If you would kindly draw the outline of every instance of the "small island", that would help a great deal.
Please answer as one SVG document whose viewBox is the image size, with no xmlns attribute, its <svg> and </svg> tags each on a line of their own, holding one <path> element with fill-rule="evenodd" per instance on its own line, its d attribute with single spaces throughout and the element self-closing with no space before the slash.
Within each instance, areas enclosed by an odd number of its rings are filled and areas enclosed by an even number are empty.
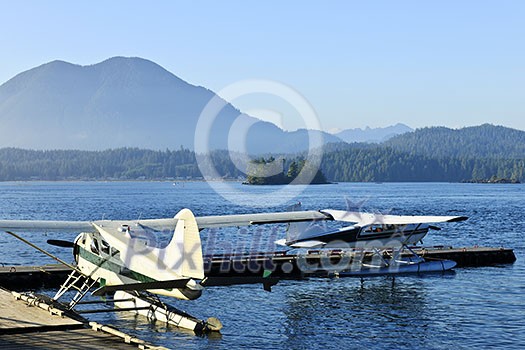
<svg viewBox="0 0 525 350">
<path fill-rule="evenodd" d="M 249 165 L 247 179 L 243 184 L 252 185 L 286 185 L 290 184 L 295 185 L 318 184 L 329 184 L 321 170 L 314 166 L 310 163 L 303 159 L 291 162 L 286 171 L 286 161 L 284 158 L 276 159 L 273 156 L 267 159 L 263 157 L 258 159 L 252 160 Z"/>
<path fill-rule="evenodd" d="M 491 178 L 487 179 L 473 179 L 465 181 L 461 181 L 464 183 L 478 183 L 489 184 L 487 183 L 494 184 L 518 184 L 522 183 L 520 181 L 516 179 L 500 178 L 496 176 L 492 176 Z"/>
</svg>

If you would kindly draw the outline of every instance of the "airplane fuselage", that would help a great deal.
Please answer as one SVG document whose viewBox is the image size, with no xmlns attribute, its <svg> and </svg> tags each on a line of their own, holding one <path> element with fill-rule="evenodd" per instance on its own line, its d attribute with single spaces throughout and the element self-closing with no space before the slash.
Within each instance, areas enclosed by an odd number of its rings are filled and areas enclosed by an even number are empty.
<svg viewBox="0 0 525 350">
<path fill-rule="evenodd" d="M 101 286 L 106 285 L 116 285 L 136 283 L 155 282 L 161 280 L 154 277 L 154 271 L 149 275 L 132 270 L 126 267 L 126 259 L 139 259 L 142 257 L 136 256 L 122 256 L 121 252 L 108 244 L 98 232 L 90 232 L 88 233 L 82 233 L 75 238 L 74 254 L 78 269 L 84 274 L 91 277 L 94 280 L 98 280 Z M 203 287 L 191 278 L 184 288 L 162 289 L 148 290 L 153 293 L 185 300 L 192 300 L 201 296 Z M 182 277 L 175 274 L 164 271 L 163 279 L 177 279 Z"/>
<path fill-rule="evenodd" d="M 381 224 L 372 224 L 374 225 L 356 226 L 349 226 L 334 230 L 327 231 L 321 233 L 317 232 L 311 235 L 305 234 L 292 241 L 286 242 L 286 245 L 294 247 L 308 247 L 309 242 L 318 242 L 317 246 L 329 248 L 388 248 L 397 246 L 414 244 L 420 241 L 425 237 L 429 230 L 429 224 L 423 224 L 389 225 Z"/>
</svg>

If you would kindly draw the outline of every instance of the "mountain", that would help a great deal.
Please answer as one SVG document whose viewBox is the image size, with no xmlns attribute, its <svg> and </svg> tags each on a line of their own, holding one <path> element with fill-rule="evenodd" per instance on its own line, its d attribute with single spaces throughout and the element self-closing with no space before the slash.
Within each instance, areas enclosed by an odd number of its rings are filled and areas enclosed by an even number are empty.
<svg viewBox="0 0 525 350">
<path fill-rule="evenodd" d="M 479 126 L 475 126 L 458 129 L 453 129 L 442 127 L 433 127 L 418 129 L 414 132 L 399 135 L 383 143 L 382 145 L 401 152 L 426 156 L 438 159 L 443 158 L 514 159 L 525 159 L 525 131 L 518 130 L 505 127 L 488 124 L 484 124 Z"/>
<path fill-rule="evenodd" d="M 177 149 L 182 146 L 193 150 L 197 123 L 202 112 L 211 100 L 220 107 L 216 116 L 210 114 L 208 126 L 199 128 L 198 132 L 208 138 L 209 149 L 227 149 L 229 144 L 233 144 L 232 150 L 256 153 L 301 151 L 308 147 L 308 133 L 303 130 L 287 132 L 270 123 L 262 121 L 244 114 L 206 88 L 189 84 L 155 63 L 141 58 L 115 57 L 94 65 L 82 66 L 60 61 L 54 61 L 21 73 L 0 86 L 0 147 L 18 147 L 36 149 L 66 149 L 99 150 L 122 147 L 136 147 L 154 149 Z M 317 131 L 311 131 L 328 142 L 341 141 L 335 136 Z M 232 135 L 228 135 L 232 126 L 245 126 L 246 130 L 233 128 Z"/>
<path fill-rule="evenodd" d="M 348 143 L 360 142 L 371 143 L 380 143 L 386 141 L 394 136 L 402 134 L 413 131 L 413 129 L 406 125 L 401 123 L 383 128 L 371 128 L 367 127 L 364 129 L 357 128 L 344 130 L 337 133 L 335 135 L 344 141 Z"/>
<path fill-rule="evenodd" d="M 475 180 L 482 182 L 495 179 L 503 179 L 503 181 L 525 181 L 525 131 L 487 124 L 457 129 L 441 127 L 424 128 L 400 135 L 382 143 L 352 143 L 338 143 L 325 146 L 321 167 L 328 180 L 333 181 L 373 181 L 380 182 L 417 181 L 437 181 L 454 182 Z"/>
</svg>

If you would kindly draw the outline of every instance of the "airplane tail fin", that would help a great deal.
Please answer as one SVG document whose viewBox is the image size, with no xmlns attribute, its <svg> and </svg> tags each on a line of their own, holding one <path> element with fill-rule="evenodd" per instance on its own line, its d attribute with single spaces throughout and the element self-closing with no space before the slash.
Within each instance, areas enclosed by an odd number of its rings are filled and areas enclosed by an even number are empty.
<svg viewBox="0 0 525 350">
<path fill-rule="evenodd" d="M 168 266 L 175 266 L 176 271 L 180 276 L 198 279 L 204 279 L 204 268 L 201 241 L 198 226 L 195 218 L 190 209 L 182 209 L 175 217 L 177 221 L 173 237 L 169 244 L 165 248 L 168 260 L 169 258 L 174 263 Z"/>
</svg>

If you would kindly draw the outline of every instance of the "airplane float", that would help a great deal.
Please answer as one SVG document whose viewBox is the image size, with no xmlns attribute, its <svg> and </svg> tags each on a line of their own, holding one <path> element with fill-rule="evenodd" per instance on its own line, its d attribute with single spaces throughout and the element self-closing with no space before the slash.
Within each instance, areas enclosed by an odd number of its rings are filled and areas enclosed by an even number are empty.
<svg viewBox="0 0 525 350">
<path fill-rule="evenodd" d="M 288 224 L 286 239 L 277 242 L 291 248 L 327 248 L 342 247 L 350 249 L 352 253 L 368 250 L 380 257 L 379 264 L 373 265 L 361 263 L 360 269 L 341 270 L 337 274 L 352 276 L 444 270 L 451 269 L 455 264 L 452 260 L 435 267 L 422 259 L 403 259 L 399 253 L 410 244 L 418 242 L 434 227 L 429 223 L 462 221 L 468 218 L 461 216 L 408 216 L 384 215 L 334 210 L 306 211 L 209 216 L 195 217 L 189 209 L 183 209 L 173 218 L 137 220 L 59 221 L 0 220 L 0 229 L 67 266 L 73 271 L 52 299 L 57 301 L 70 290 L 76 291 L 67 308 L 71 310 L 81 303 L 87 293 L 98 296 L 114 293 L 113 300 L 116 307 L 170 323 L 196 332 L 217 331 L 223 327 L 220 321 L 213 317 L 202 321 L 163 303 L 155 296 L 160 295 L 186 300 L 192 300 L 200 297 L 206 284 L 200 234 L 200 229 L 271 224 Z M 15 232 L 81 232 L 74 241 L 48 240 L 50 244 L 72 248 L 75 264 L 69 264 L 16 234 Z M 322 221 L 350 222 L 354 225 L 332 230 L 324 229 L 315 224 Z M 152 236 L 152 232 L 173 231 L 171 241 L 162 247 Z M 389 259 L 384 259 L 384 251 L 399 248 Z M 265 277 L 261 276 L 261 282 L 265 283 Z"/>
</svg>

